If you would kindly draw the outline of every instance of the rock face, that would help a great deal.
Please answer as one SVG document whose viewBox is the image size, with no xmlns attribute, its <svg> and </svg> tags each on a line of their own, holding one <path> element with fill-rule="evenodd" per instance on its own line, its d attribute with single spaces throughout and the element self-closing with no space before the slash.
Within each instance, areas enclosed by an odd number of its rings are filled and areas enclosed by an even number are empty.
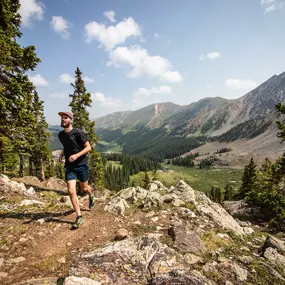
<svg viewBox="0 0 285 285">
<path fill-rule="evenodd" d="M 35 197 L 37 195 L 32 187 L 28 189 L 26 188 L 25 184 L 21 182 L 11 181 L 6 175 L 0 174 L 0 193 L 11 194 L 18 194 L 27 196 L 31 197 Z"/>
<path fill-rule="evenodd" d="M 160 235 L 150 234 L 139 238 L 125 240 L 112 243 L 104 247 L 90 252 L 84 253 L 74 259 L 71 264 L 70 275 L 89 277 L 92 271 L 95 280 L 104 284 L 115 284 L 119 285 L 128 284 L 148 284 L 148 280 L 152 279 L 155 275 L 154 284 L 175 284 L 175 280 L 185 280 L 185 282 L 191 280 L 192 283 L 180 283 L 183 284 L 211 284 L 209 283 L 202 283 L 207 280 L 204 276 L 191 277 L 190 265 L 184 257 L 173 249 L 161 243 L 159 240 Z M 167 280 L 170 283 L 162 283 Z"/>
</svg>

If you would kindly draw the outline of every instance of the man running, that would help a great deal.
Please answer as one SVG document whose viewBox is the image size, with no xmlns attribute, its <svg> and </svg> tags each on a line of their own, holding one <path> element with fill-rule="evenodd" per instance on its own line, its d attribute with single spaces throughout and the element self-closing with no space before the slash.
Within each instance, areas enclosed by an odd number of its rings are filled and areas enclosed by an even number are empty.
<svg viewBox="0 0 285 285">
<path fill-rule="evenodd" d="M 89 209 L 93 208 L 95 203 L 95 198 L 92 192 L 91 188 L 88 184 L 89 169 L 88 160 L 86 155 L 91 149 L 90 143 L 88 141 L 86 136 L 83 131 L 77 128 L 73 128 L 72 124 L 73 120 L 73 114 L 70 112 L 61 112 L 57 113 L 61 116 L 61 127 L 65 128 L 58 135 L 59 139 L 63 146 L 63 149 L 58 160 L 62 163 L 63 156 L 65 156 L 65 177 L 67 182 L 68 192 L 71 199 L 72 204 L 76 213 L 76 219 L 72 227 L 77 228 L 81 226 L 84 221 L 80 209 L 78 198 L 76 192 L 76 184 L 77 178 L 80 182 L 81 190 L 87 192 L 89 196 Z"/>
</svg>

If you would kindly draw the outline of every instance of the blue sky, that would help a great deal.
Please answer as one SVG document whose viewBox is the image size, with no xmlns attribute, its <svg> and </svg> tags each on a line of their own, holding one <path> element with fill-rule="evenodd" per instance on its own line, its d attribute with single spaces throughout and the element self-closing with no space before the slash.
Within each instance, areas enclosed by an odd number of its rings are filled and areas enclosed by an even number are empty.
<svg viewBox="0 0 285 285">
<path fill-rule="evenodd" d="M 76 67 L 80 68 L 85 79 L 87 90 L 92 94 L 93 102 L 89 112 L 92 119 L 115 111 L 134 110 L 154 103 L 170 101 L 177 104 L 189 104 L 202 98 L 218 96 L 231 99 L 240 97 L 273 75 L 285 72 L 285 38 L 283 34 L 285 27 L 285 0 L 158 0 L 154 1 L 116 0 L 20 0 L 22 5 L 20 12 L 23 19 L 21 29 L 23 36 L 20 40 L 21 45 L 35 45 L 41 61 L 35 71 L 29 73 L 30 78 L 37 87 L 40 97 L 44 102 L 46 119 L 52 124 L 59 124 L 58 112 L 68 110 L 69 99 L 68 94 L 72 93 L 71 85 Z"/>
</svg>

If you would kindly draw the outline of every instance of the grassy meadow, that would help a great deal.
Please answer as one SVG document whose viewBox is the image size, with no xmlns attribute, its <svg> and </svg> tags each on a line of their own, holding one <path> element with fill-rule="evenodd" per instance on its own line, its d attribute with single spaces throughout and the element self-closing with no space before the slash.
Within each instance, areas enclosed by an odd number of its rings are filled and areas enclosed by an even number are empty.
<svg viewBox="0 0 285 285">
<path fill-rule="evenodd" d="M 217 168 L 202 169 L 182 167 L 178 166 L 170 165 L 164 165 L 165 168 L 170 170 L 158 173 L 158 179 L 167 187 L 173 186 L 181 179 L 188 183 L 193 189 L 201 191 L 206 193 L 210 190 L 212 186 L 224 188 L 229 182 L 236 191 L 241 185 L 241 178 L 243 173 L 243 169 Z M 144 173 L 142 171 L 141 173 L 134 175 L 130 177 L 130 184 L 134 181 L 135 185 L 138 186 L 140 185 L 144 177 Z M 152 173 L 151 171 L 147 173 L 152 180 Z"/>
</svg>

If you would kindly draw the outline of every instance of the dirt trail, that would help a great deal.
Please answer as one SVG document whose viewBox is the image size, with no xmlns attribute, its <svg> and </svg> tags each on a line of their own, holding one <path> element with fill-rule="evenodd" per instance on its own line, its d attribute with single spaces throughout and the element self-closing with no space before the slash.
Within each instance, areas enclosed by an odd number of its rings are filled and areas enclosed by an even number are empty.
<svg viewBox="0 0 285 285">
<path fill-rule="evenodd" d="M 74 213 L 70 214 L 69 211 L 62 212 L 62 216 L 44 223 L 41 225 L 35 221 L 30 222 L 29 217 L 19 220 L 14 217 L 1 219 L 1 228 L 10 230 L 12 233 L 14 229 L 24 227 L 20 232 L 8 235 L 11 243 L 6 251 L 0 250 L 0 257 L 4 258 L 5 264 L 0 269 L 0 271 L 8 273 L 8 276 L 2 279 L 0 283 L 8 285 L 33 278 L 50 277 L 64 277 L 68 275 L 68 268 L 72 255 L 85 250 L 107 242 L 113 239 L 117 230 L 123 225 L 114 220 L 120 220 L 114 216 L 103 211 L 104 205 L 98 203 L 93 210 L 82 212 L 85 219 L 84 223 L 78 230 L 71 230 L 71 225 L 75 217 Z M 6 263 L 10 258 L 24 257 L 25 261 L 9 265 Z"/>
<path fill-rule="evenodd" d="M 54 210 L 47 208 L 32 210 L 28 208 L 23 212 L 12 211 L 5 213 L 0 213 L 0 285 L 22 284 L 23 281 L 48 277 L 52 280 L 52 277 L 61 278 L 68 276 L 68 271 L 73 256 L 82 252 L 105 244 L 114 240 L 117 231 L 121 228 L 127 229 L 130 235 L 136 236 L 145 231 L 148 232 L 157 231 L 156 226 L 165 226 L 169 224 L 170 220 L 170 213 L 161 216 L 159 221 L 155 222 L 148 218 L 144 212 L 132 210 L 124 217 L 113 215 L 103 210 L 107 202 L 97 201 L 94 208 L 90 211 L 85 208 L 82 213 L 85 220 L 83 224 L 79 229 L 71 230 L 71 225 L 75 218 L 75 214 L 72 210 L 65 207 Z M 15 263 L 9 263 L 9 259 L 19 258 L 26 259 Z M 38 219 L 47 219 L 41 224 Z M 84 201 L 86 207 L 89 201 Z M 1 257 L 4 261 L 1 267 Z M 139 225 L 133 222 L 140 221 Z M 37 283 L 23 283 L 26 284 L 39 284 Z M 7 275 L 3 277 L 1 273 Z"/>
</svg>

